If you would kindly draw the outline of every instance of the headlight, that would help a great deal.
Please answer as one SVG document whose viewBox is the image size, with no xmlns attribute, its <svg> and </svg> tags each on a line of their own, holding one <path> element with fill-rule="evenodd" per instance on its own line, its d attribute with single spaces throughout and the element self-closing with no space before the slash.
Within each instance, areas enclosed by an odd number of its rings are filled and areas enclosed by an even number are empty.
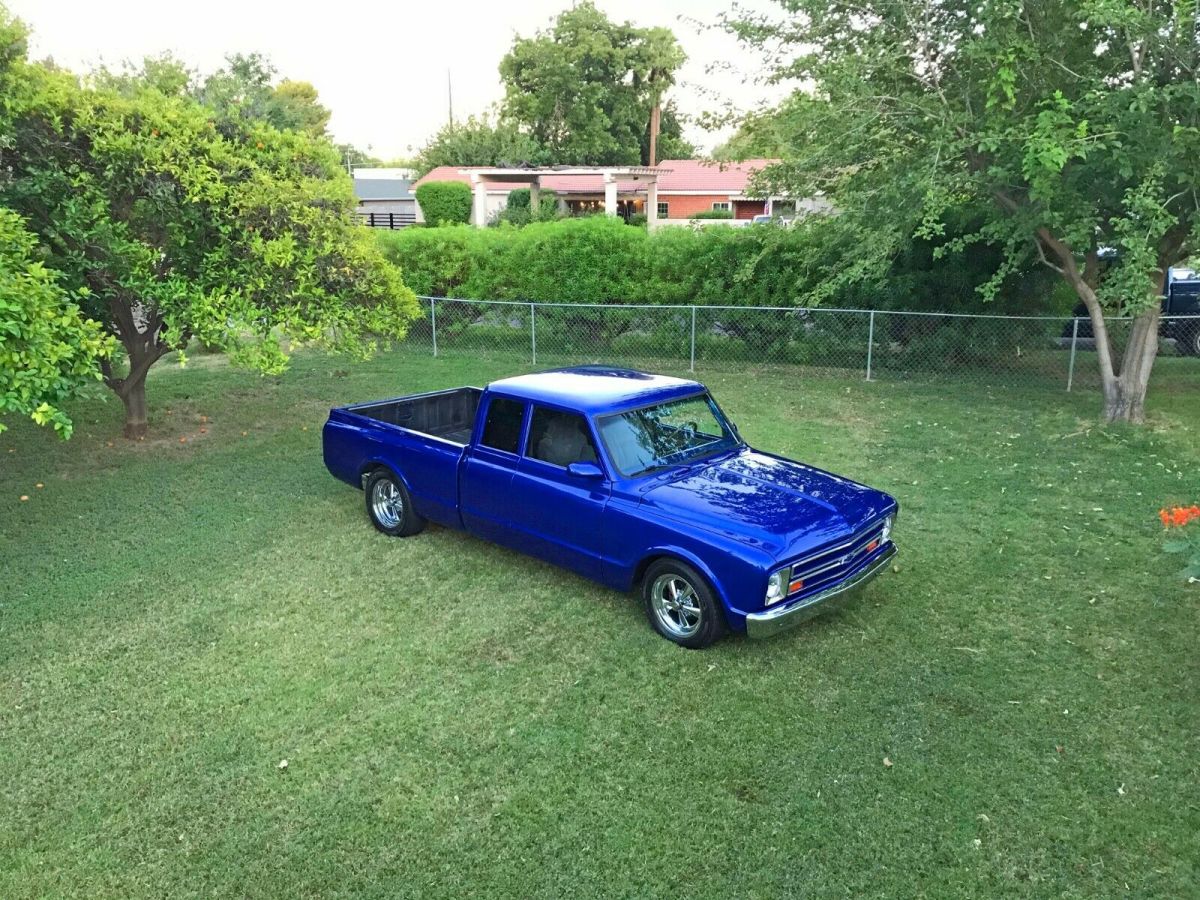
<svg viewBox="0 0 1200 900">
<path fill-rule="evenodd" d="M 787 593 L 787 579 L 790 569 L 785 569 L 774 572 L 769 576 L 765 600 L 765 605 L 770 605 L 784 599 Z"/>
<path fill-rule="evenodd" d="M 894 515 L 890 515 L 885 518 L 881 534 L 881 543 L 885 543 L 889 540 L 894 522 Z"/>
</svg>

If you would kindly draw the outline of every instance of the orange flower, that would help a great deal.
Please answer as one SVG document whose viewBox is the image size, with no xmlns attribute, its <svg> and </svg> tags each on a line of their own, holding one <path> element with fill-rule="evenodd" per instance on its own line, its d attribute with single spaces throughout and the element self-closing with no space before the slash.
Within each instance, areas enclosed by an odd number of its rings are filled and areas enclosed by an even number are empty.
<svg viewBox="0 0 1200 900">
<path fill-rule="evenodd" d="M 1200 505 L 1194 505 L 1187 507 L 1175 507 L 1169 510 L 1165 508 L 1159 510 L 1159 517 L 1165 527 L 1182 527 L 1194 520 L 1200 520 Z"/>
</svg>

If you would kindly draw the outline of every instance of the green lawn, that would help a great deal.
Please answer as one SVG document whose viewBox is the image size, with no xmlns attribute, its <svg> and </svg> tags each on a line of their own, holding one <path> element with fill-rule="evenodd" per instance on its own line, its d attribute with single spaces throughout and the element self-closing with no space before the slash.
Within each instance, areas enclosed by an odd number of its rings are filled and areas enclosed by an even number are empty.
<svg viewBox="0 0 1200 900">
<path fill-rule="evenodd" d="M 1167 359 L 1147 429 L 1096 427 L 1096 395 L 802 379 L 784 372 L 715 373 L 708 382 L 751 443 L 868 481 L 901 499 L 899 572 L 882 576 L 856 606 L 765 643 L 732 638 L 705 652 L 686 652 L 653 635 L 634 599 L 458 533 L 433 528 L 410 540 L 386 539 L 367 524 L 359 493 L 329 477 L 320 460 L 320 428 L 329 405 L 467 383 L 524 368 L 518 360 L 438 359 L 397 351 L 361 365 L 310 356 L 277 381 L 231 371 L 214 356 L 151 375 L 152 437 L 140 445 L 119 440 L 119 403 L 81 403 L 71 443 L 18 423 L 0 439 L 0 896 L 506 896 L 1195 896 L 1200 879 L 1200 589 L 1175 579 L 1155 515 L 1163 503 L 1200 501 L 1200 365 Z"/>
</svg>

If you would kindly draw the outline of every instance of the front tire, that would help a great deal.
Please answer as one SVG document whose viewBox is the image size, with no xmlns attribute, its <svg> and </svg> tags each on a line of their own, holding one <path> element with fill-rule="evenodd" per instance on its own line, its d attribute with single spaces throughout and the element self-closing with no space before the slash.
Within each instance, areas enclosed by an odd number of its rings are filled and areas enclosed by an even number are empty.
<svg viewBox="0 0 1200 900">
<path fill-rule="evenodd" d="M 726 625 L 723 609 L 708 581 L 692 566 L 676 559 L 660 559 L 649 567 L 642 581 L 642 595 L 646 613 L 652 627 L 664 638 L 688 649 L 701 649 L 709 646 L 725 633 Z"/>
<path fill-rule="evenodd" d="M 367 478 L 364 485 L 364 491 L 367 514 L 375 528 L 386 535 L 397 537 L 411 536 L 424 529 L 425 521 L 416 511 L 408 491 L 402 481 L 391 470 L 379 468 L 373 471 Z"/>
</svg>

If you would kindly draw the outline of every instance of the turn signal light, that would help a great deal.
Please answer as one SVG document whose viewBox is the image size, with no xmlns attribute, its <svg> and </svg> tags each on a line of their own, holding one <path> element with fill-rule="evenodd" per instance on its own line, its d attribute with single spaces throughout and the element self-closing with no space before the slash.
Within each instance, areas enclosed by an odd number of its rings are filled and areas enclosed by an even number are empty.
<svg viewBox="0 0 1200 900">
<path fill-rule="evenodd" d="M 788 590 L 788 594 L 794 593 L 800 590 L 804 587 L 804 581 L 801 579 L 796 579 L 790 582 Z"/>
<path fill-rule="evenodd" d="M 872 552 L 877 549 L 880 543 L 878 539 L 873 540 L 867 545 L 866 550 L 868 553 Z"/>
</svg>

